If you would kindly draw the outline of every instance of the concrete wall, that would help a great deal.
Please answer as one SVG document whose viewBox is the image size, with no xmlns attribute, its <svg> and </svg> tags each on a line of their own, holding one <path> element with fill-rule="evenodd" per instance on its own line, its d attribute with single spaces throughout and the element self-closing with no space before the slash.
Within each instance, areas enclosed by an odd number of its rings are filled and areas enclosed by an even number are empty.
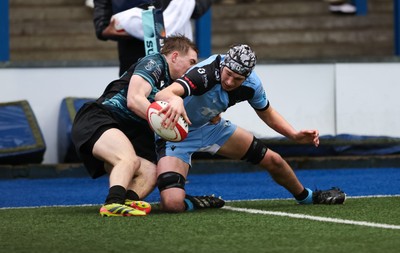
<svg viewBox="0 0 400 253">
<path fill-rule="evenodd" d="M 272 106 L 276 109 L 297 129 L 318 128 L 322 135 L 344 133 L 366 135 L 382 135 L 400 137 L 400 63 L 350 63 L 348 64 L 285 64 L 260 65 L 255 69 L 263 81 Z M 59 108 L 62 99 L 68 96 L 79 97 L 96 97 L 100 95 L 108 83 L 117 77 L 118 69 L 114 67 L 101 67 L 97 68 L 30 68 L 0 69 L 0 102 L 7 102 L 25 99 L 29 101 L 39 122 L 46 142 L 47 148 L 44 159 L 44 163 L 57 163 L 57 125 Z M 223 116 L 261 137 L 274 137 L 279 136 L 264 125 L 247 103 L 247 101 L 227 110 Z"/>
</svg>

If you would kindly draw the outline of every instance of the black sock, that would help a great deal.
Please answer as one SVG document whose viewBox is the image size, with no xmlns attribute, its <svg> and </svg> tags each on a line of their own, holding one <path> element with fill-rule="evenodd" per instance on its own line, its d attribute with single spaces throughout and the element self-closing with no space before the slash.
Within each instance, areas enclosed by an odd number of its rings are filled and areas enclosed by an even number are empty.
<svg viewBox="0 0 400 253">
<path fill-rule="evenodd" d="M 133 200 L 140 200 L 139 196 L 138 195 L 135 191 L 131 190 L 127 190 L 126 195 L 126 199 Z"/>
<path fill-rule="evenodd" d="M 305 199 L 307 198 L 309 194 L 308 190 L 304 188 L 304 190 L 298 195 L 294 196 L 296 200 L 300 201 Z"/>
<path fill-rule="evenodd" d="M 119 185 L 115 185 L 111 187 L 110 187 L 108 195 L 105 202 L 107 204 L 115 203 L 124 204 L 125 200 L 126 190 L 125 188 Z"/>
</svg>

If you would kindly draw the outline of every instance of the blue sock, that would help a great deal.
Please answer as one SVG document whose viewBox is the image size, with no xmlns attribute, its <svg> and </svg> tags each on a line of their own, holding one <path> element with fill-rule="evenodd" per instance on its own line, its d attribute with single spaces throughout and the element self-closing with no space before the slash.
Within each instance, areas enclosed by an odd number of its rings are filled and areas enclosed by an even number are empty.
<svg viewBox="0 0 400 253">
<path fill-rule="evenodd" d="M 310 188 L 304 188 L 308 191 L 308 195 L 305 199 L 301 200 L 297 200 L 298 204 L 313 204 L 313 200 L 312 197 L 313 193 L 312 190 L 308 189 Z"/>
<path fill-rule="evenodd" d="M 189 200 L 190 199 L 185 198 L 184 201 L 186 207 L 186 211 L 193 211 L 194 209 L 193 203 Z"/>
</svg>

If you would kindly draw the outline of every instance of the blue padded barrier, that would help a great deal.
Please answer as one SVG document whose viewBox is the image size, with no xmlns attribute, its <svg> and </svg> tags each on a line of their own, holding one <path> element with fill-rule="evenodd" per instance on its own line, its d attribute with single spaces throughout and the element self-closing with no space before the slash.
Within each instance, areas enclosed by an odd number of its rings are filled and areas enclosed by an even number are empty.
<svg viewBox="0 0 400 253">
<path fill-rule="evenodd" d="M 76 153 L 71 137 L 71 130 L 73 121 L 75 117 L 77 111 L 82 107 L 84 103 L 95 100 L 92 98 L 83 98 L 66 97 L 62 101 L 59 114 L 58 125 L 58 163 L 79 163 L 81 162 L 79 158 Z"/>
<path fill-rule="evenodd" d="M 284 157 L 324 157 L 347 156 L 373 156 L 396 155 L 400 154 L 400 138 L 387 136 L 370 136 L 362 135 L 341 134 L 337 135 L 326 135 L 320 136 L 320 143 L 319 148 L 309 144 L 299 144 L 284 137 L 268 138 L 260 139 L 266 144 L 268 148 L 278 153 Z M 207 153 L 194 153 L 193 159 L 208 159 L 223 158 L 217 155 L 211 155 Z"/>
<path fill-rule="evenodd" d="M 17 101 L 4 103 L 0 103 L 0 164 L 8 164 L 12 165 L 38 163 L 42 162 L 46 147 L 44 139 L 37 121 L 30 105 L 27 100 Z"/>
<path fill-rule="evenodd" d="M 264 141 L 268 147 L 284 156 L 353 156 L 382 155 L 391 155 L 400 154 L 400 138 L 387 136 L 370 136 L 362 135 L 340 134 L 338 135 L 324 135 L 320 137 L 320 146 L 317 148 L 311 145 L 298 144 L 281 137 L 277 138 L 265 139 Z"/>
</svg>

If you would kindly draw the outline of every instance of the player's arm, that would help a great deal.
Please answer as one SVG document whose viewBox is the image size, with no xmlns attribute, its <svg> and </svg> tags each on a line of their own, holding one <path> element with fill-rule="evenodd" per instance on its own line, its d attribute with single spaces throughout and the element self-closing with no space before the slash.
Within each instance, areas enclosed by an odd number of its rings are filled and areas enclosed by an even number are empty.
<svg viewBox="0 0 400 253">
<path fill-rule="evenodd" d="M 112 16 L 112 4 L 110 0 L 94 0 L 94 10 L 93 19 L 97 38 L 101 40 L 106 40 L 109 38 L 104 37 L 102 33 L 106 28 L 109 24 L 110 20 Z"/>
<path fill-rule="evenodd" d="M 117 40 L 118 38 L 130 36 L 124 31 L 116 31 L 114 24 L 115 21 L 111 20 L 113 14 L 112 3 L 110 0 L 95 0 L 93 19 L 97 38 L 101 40 L 106 40 L 110 39 Z"/>
<path fill-rule="evenodd" d="M 129 37 L 130 35 L 124 30 L 116 30 L 115 25 L 116 20 L 112 18 L 108 26 L 102 31 L 102 35 L 103 37 L 116 40 L 117 39 L 120 37 Z"/>
<path fill-rule="evenodd" d="M 157 101 L 163 101 L 168 102 L 168 106 L 161 110 L 160 113 L 165 113 L 164 122 L 166 125 L 166 127 L 174 127 L 180 116 L 182 116 L 188 124 L 192 124 L 191 123 L 186 113 L 182 97 L 185 93 L 185 89 L 180 83 L 174 82 L 169 86 L 163 89 L 156 94 L 155 99 Z"/>
<path fill-rule="evenodd" d="M 299 143 L 303 143 L 305 144 L 309 143 L 318 146 L 319 144 L 319 134 L 318 130 L 308 130 L 296 131 L 277 111 L 270 106 L 266 110 L 260 111 L 256 110 L 259 117 L 270 127 L 277 132 L 288 138 L 293 140 Z"/>
<path fill-rule="evenodd" d="M 173 127 L 177 121 L 181 115 L 189 125 L 192 125 L 186 113 L 184 106 L 183 99 L 187 96 L 196 95 L 200 95 L 207 91 L 207 88 L 204 82 L 203 76 L 207 75 L 206 71 L 203 66 L 202 68 L 196 67 L 189 70 L 186 74 L 179 78 L 173 83 L 169 86 L 157 93 L 155 99 L 164 101 L 168 102 L 168 106 L 162 110 L 166 115 L 164 119 L 164 122 L 168 128 L 168 126 Z M 206 79 L 209 80 L 211 77 Z"/>
<path fill-rule="evenodd" d="M 195 7 L 192 14 L 191 18 L 195 19 L 199 19 L 200 18 L 209 10 L 211 6 L 214 1 L 215 0 L 196 0 L 195 3 Z"/>
<path fill-rule="evenodd" d="M 150 103 L 147 98 L 151 92 L 152 88 L 149 82 L 147 82 L 143 77 L 134 74 L 131 78 L 128 89 L 127 100 L 127 104 L 128 108 L 143 119 L 147 119 L 147 108 L 149 107 Z"/>
</svg>

